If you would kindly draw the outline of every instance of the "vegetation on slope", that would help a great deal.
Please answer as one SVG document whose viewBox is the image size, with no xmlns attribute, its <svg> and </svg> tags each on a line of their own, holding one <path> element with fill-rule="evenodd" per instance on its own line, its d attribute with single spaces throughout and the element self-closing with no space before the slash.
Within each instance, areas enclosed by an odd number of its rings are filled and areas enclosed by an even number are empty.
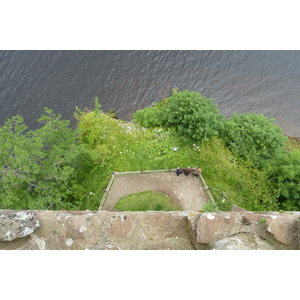
<svg viewBox="0 0 300 300">
<path fill-rule="evenodd" d="M 96 98 L 94 111 L 77 111 L 75 115 L 79 123 L 75 130 L 69 129 L 69 122 L 62 120 L 60 115 L 55 115 L 50 109 L 45 109 L 45 113 L 38 121 L 43 125 L 35 131 L 28 131 L 20 116 L 10 118 L 0 128 L 0 209 L 51 209 L 96 210 L 110 178 L 112 171 L 127 171 L 161 169 L 192 166 L 201 166 L 205 178 L 217 203 L 217 208 L 208 203 L 206 210 L 229 210 L 234 203 L 248 210 L 300 210 L 300 150 L 286 151 L 286 139 L 283 135 L 280 127 L 274 124 L 273 120 L 261 115 L 249 114 L 233 115 L 230 119 L 222 116 L 213 101 L 195 92 L 173 90 L 172 95 L 150 107 L 136 112 L 133 117 L 133 122 L 124 122 L 104 113 Z"/>
</svg>

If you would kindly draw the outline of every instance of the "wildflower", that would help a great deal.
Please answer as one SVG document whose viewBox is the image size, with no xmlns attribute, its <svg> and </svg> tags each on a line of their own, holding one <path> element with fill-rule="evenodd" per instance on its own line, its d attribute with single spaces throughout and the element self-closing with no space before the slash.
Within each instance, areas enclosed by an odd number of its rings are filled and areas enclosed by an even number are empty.
<svg viewBox="0 0 300 300">
<path fill-rule="evenodd" d="M 177 147 L 169 147 L 174 151 L 176 151 L 180 149 Z"/>
</svg>

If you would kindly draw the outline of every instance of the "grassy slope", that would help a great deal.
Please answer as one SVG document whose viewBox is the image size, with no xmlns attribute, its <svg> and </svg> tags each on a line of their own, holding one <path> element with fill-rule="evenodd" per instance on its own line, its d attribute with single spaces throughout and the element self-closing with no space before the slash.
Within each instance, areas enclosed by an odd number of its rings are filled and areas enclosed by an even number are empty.
<svg viewBox="0 0 300 300">
<path fill-rule="evenodd" d="M 199 156 L 199 163 L 203 171 L 203 175 L 220 210 L 230 210 L 233 204 L 237 205 L 248 210 L 266 210 L 267 206 L 275 209 L 272 202 L 275 196 L 270 185 L 269 185 L 265 174 L 257 170 L 249 168 L 246 163 L 238 163 L 235 157 L 224 145 L 219 139 L 214 139 L 202 146 Z M 209 206 L 203 209 L 206 210 L 212 210 L 214 207 Z"/>
<path fill-rule="evenodd" d="M 235 158 L 219 139 L 215 139 L 204 145 L 191 145 L 181 138 L 172 133 L 158 129 L 153 130 L 142 128 L 136 125 L 115 120 L 102 113 L 98 114 L 93 112 L 85 114 L 79 125 L 84 141 L 90 145 L 92 155 L 98 166 L 91 173 L 91 178 L 86 181 L 85 190 L 94 194 L 89 199 L 89 209 L 96 209 L 111 175 L 111 171 L 128 171 L 161 169 L 192 166 L 192 167 L 200 166 L 220 210 L 229 210 L 232 204 L 238 205 L 248 210 L 273 210 L 271 204 L 274 196 L 262 173 L 236 162 Z"/>
<path fill-rule="evenodd" d="M 179 205 L 175 203 L 173 199 L 166 195 L 152 191 L 145 191 L 143 192 L 137 193 L 129 195 L 123 198 L 118 201 L 114 208 L 118 210 L 125 211 L 175 211 L 182 210 Z"/>
</svg>

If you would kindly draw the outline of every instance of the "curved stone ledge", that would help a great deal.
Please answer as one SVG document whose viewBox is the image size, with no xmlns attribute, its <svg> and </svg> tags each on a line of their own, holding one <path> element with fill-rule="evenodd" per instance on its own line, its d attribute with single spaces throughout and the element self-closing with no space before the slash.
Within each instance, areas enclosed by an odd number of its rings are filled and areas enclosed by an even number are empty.
<svg viewBox="0 0 300 300">
<path fill-rule="evenodd" d="M 122 212 L 100 211 L 10 211 L 0 210 L 1 234 L 0 249 L 6 249 L 73 250 L 93 249 L 98 250 L 138 250 L 157 249 L 161 250 L 226 249 L 299 249 L 300 212 L 294 212 L 281 214 L 277 212 L 248 212 L 244 211 L 236 212 L 205 213 L 184 211 L 180 212 Z"/>
</svg>

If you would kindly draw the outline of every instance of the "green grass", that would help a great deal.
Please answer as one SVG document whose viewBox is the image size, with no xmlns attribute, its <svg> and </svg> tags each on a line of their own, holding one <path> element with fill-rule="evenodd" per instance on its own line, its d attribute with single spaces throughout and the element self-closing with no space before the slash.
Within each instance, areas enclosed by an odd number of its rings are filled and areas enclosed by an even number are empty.
<svg viewBox="0 0 300 300">
<path fill-rule="evenodd" d="M 253 168 L 249 168 L 246 163 L 238 162 L 236 158 L 224 144 L 221 140 L 215 138 L 201 147 L 201 151 L 199 153 L 199 160 L 197 164 L 201 167 L 203 176 L 210 189 L 218 208 L 217 210 L 224 211 L 230 210 L 233 204 L 241 207 L 247 210 L 254 211 L 273 209 L 275 209 L 274 202 L 275 196 L 265 174 Z M 203 208 L 204 211 L 208 211 L 214 208 L 209 204 Z"/>
<path fill-rule="evenodd" d="M 170 197 L 164 194 L 152 191 L 145 191 L 139 193 L 131 194 L 124 197 L 118 201 L 114 208 L 115 209 L 123 211 L 175 211 L 182 210 L 179 204 L 175 203 L 175 201 Z"/>
</svg>

